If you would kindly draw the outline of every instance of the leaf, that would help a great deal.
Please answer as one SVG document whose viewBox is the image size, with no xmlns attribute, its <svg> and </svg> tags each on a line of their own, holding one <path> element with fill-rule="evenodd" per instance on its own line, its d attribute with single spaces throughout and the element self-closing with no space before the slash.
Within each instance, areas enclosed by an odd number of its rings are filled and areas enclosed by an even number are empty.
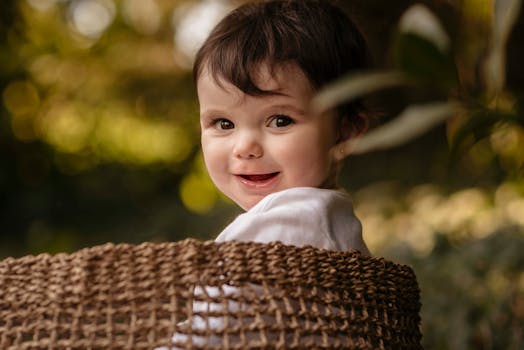
<svg viewBox="0 0 524 350">
<path fill-rule="evenodd" d="M 447 88 L 456 86 L 458 80 L 455 65 L 452 57 L 449 53 L 450 40 L 439 19 L 425 5 L 419 4 L 415 4 L 406 10 L 401 17 L 399 21 L 399 33 L 395 43 L 394 50 L 396 62 L 399 68 L 411 77 L 420 80 L 429 80 Z"/>
<path fill-rule="evenodd" d="M 455 103 L 447 102 L 436 102 L 420 105 L 412 105 L 405 109 L 400 115 L 390 122 L 378 128 L 371 131 L 360 139 L 348 141 L 344 146 L 344 154 L 360 154 L 376 150 L 390 148 L 405 143 L 422 134 L 451 116 L 457 111 L 458 105 Z"/>
<path fill-rule="evenodd" d="M 357 73 L 346 76 L 328 85 L 315 96 L 312 102 L 312 109 L 317 112 L 322 112 L 334 107 L 342 103 L 385 88 L 407 84 L 410 81 L 401 73 L 393 71 L 388 71 L 384 72 L 379 72 Z"/>
<path fill-rule="evenodd" d="M 425 38 L 412 33 L 401 33 L 397 38 L 395 45 L 395 58 L 398 68 L 410 77 L 418 80 L 429 81 L 441 86 L 448 88 L 456 86 L 458 79 L 455 65 L 451 56 L 443 52 L 433 43 Z"/>
<path fill-rule="evenodd" d="M 506 57 L 506 47 L 508 39 L 512 29 L 516 22 L 521 8 L 521 0 L 495 0 L 495 7 L 493 28 L 491 38 L 491 46 L 483 68 L 488 96 L 495 96 L 504 88 L 506 71 L 505 63 Z"/>
<path fill-rule="evenodd" d="M 425 5 L 419 4 L 415 4 L 406 10 L 401 17 L 399 21 L 399 31 L 402 33 L 410 33 L 422 38 L 430 42 L 442 52 L 446 52 L 449 47 L 449 37 L 437 17 Z"/>
</svg>

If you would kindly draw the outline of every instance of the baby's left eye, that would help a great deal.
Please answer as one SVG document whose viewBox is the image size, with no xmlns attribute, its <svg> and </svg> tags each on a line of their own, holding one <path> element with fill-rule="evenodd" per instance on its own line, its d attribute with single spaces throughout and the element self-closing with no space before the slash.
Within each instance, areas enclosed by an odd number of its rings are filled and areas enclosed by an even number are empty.
<svg viewBox="0 0 524 350">
<path fill-rule="evenodd" d="M 293 119 L 288 116 L 284 115 L 274 115 L 270 120 L 268 124 L 269 127 L 273 127 L 280 128 L 285 127 L 290 125 L 294 122 Z"/>
</svg>

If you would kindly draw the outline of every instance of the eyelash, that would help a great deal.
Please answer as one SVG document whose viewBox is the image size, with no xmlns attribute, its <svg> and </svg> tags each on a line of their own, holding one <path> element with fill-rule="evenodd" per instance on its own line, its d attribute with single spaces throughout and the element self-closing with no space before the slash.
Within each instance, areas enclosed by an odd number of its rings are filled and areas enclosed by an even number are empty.
<svg viewBox="0 0 524 350">
<path fill-rule="evenodd" d="M 267 126 L 271 126 L 271 124 L 276 123 L 280 118 L 281 120 L 283 119 L 287 122 L 289 122 L 286 125 L 282 126 L 275 125 L 275 127 L 280 128 L 286 127 L 294 123 L 294 119 L 286 115 L 280 114 L 276 114 L 278 115 L 275 115 L 270 118 L 268 123 Z"/>
<path fill-rule="evenodd" d="M 225 118 L 217 118 L 210 121 L 210 125 L 219 130 L 228 130 L 234 128 L 234 123 L 229 120 Z M 232 126 L 232 128 L 222 128 L 222 122 L 226 122 L 231 124 Z"/>
<path fill-rule="evenodd" d="M 266 125 L 267 127 L 284 128 L 294 123 L 294 119 L 286 115 L 281 114 L 277 114 L 270 117 Z M 235 124 L 231 121 L 225 118 L 218 118 L 210 120 L 210 125 L 219 130 L 229 130 L 234 128 Z M 288 123 L 282 126 L 278 126 L 278 124 L 272 126 L 273 123 L 278 123 L 279 120 L 284 120 Z M 228 123 L 230 127 L 224 127 L 223 123 Z"/>
</svg>

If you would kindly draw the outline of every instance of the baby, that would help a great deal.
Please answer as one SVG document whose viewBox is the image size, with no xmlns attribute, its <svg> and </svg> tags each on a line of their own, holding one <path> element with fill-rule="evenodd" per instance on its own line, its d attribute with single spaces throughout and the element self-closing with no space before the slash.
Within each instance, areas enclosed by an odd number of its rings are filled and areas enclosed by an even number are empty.
<svg viewBox="0 0 524 350">
<path fill-rule="evenodd" d="M 337 176 L 344 154 L 344 143 L 362 133 L 367 125 L 366 112 L 358 100 L 324 113 L 313 112 L 310 107 L 311 100 L 321 87 L 347 73 L 366 68 L 368 53 L 364 38 L 352 21 L 339 9 L 328 1 L 302 0 L 270 0 L 242 5 L 224 18 L 213 30 L 197 54 L 193 71 L 200 107 L 201 142 L 206 166 L 212 180 L 219 189 L 246 211 L 237 218 L 218 235 L 216 242 L 234 240 L 263 242 L 281 241 L 286 244 L 299 246 L 310 245 L 314 247 L 340 251 L 355 249 L 365 254 L 369 252 L 362 238 L 361 224 L 354 214 L 351 199 L 345 191 L 337 187 Z M 197 346 L 221 344 L 218 336 L 187 336 L 193 332 L 228 327 L 228 321 L 221 317 L 201 318 L 198 313 L 219 313 L 224 305 L 194 300 L 192 306 L 195 317 L 179 326 L 180 333 L 173 335 L 173 342 L 181 347 L 189 340 Z M 210 297 L 229 296 L 242 292 L 236 288 L 225 285 L 221 287 L 196 287 L 193 295 Z M 241 305 L 229 303 L 227 309 L 240 309 Z M 255 291 L 261 286 L 250 286 Z"/>
<path fill-rule="evenodd" d="M 313 113 L 310 108 L 311 99 L 325 84 L 351 71 L 365 69 L 368 56 L 364 38 L 348 17 L 339 9 L 326 1 L 275 0 L 245 4 L 226 16 L 214 29 L 197 54 L 193 70 L 200 106 L 201 141 L 206 167 L 215 185 L 247 212 L 236 219 L 217 237 L 216 241 L 236 240 L 265 242 L 276 241 L 299 246 L 305 245 L 334 250 L 356 249 L 369 254 L 362 238 L 360 222 L 354 215 L 351 200 L 347 193 L 337 188 L 337 172 L 344 157 L 343 144 L 363 131 L 366 126 L 366 116 L 359 102 L 353 102 L 326 113 Z"/>
</svg>

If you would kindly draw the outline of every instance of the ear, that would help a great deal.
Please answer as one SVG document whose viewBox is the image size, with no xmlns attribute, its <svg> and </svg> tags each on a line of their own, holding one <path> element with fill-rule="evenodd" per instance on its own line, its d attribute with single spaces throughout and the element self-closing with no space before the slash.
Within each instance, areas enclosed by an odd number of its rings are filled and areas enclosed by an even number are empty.
<svg viewBox="0 0 524 350">
<path fill-rule="evenodd" d="M 352 125 L 348 118 L 341 118 L 339 125 L 339 136 L 336 142 L 331 151 L 333 156 L 336 161 L 341 161 L 345 158 L 350 154 L 354 144 L 358 139 L 364 130 L 359 126 Z"/>
</svg>

